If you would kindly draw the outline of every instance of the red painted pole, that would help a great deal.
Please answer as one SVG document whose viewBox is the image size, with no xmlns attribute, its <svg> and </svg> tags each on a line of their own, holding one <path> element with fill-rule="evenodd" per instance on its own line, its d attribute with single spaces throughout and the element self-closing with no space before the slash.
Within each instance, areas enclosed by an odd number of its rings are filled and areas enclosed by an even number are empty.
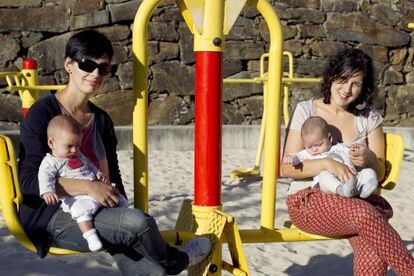
<svg viewBox="0 0 414 276">
<path fill-rule="evenodd" d="M 201 206 L 221 206 L 221 150 L 222 116 L 222 52 L 196 52 L 195 57 L 196 61 L 195 72 L 195 150 L 194 205 Z"/>
<path fill-rule="evenodd" d="M 22 72 L 24 70 L 36 70 L 37 68 L 37 64 L 35 60 L 31 59 L 25 59 L 23 62 L 22 68 Z M 26 116 L 27 112 L 30 107 L 23 106 L 22 109 L 22 113 L 23 119 Z M 27 76 L 25 77 L 29 77 L 31 76 Z"/>
</svg>

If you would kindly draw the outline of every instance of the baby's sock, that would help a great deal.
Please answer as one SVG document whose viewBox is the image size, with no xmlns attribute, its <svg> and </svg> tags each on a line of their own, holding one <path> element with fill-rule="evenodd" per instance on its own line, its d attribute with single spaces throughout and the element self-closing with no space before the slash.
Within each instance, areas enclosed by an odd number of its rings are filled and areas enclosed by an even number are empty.
<svg viewBox="0 0 414 276">
<path fill-rule="evenodd" d="M 100 250 L 103 246 L 101 241 L 100 240 L 98 235 L 96 229 L 92 229 L 84 233 L 83 234 L 83 238 L 87 240 L 89 249 L 93 252 L 96 251 Z"/>
<path fill-rule="evenodd" d="M 349 198 L 355 196 L 355 189 L 356 187 L 355 182 L 355 178 L 351 177 L 346 182 L 342 182 L 338 187 L 337 190 L 338 194 L 344 197 L 348 197 Z"/>
<path fill-rule="evenodd" d="M 377 186 L 378 182 L 376 178 L 370 178 L 370 179 L 366 181 L 366 182 L 362 184 L 360 195 L 361 198 L 366 198 L 370 196 L 377 188 Z"/>
<path fill-rule="evenodd" d="M 359 196 L 362 198 L 366 198 L 370 196 L 373 192 L 374 193 L 377 188 L 378 185 L 377 176 L 374 170 L 372 169 L 367 168 L 360 171 L 357 177 L 357 188 L 359 192 Z"/>
</svg>

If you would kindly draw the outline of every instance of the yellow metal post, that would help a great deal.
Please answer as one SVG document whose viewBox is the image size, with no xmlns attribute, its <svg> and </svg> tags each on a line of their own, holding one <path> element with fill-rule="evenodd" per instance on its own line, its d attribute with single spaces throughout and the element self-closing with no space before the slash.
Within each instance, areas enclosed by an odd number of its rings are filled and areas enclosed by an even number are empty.
<svg viewBox="0 0 414 276">
<path fill-rule="evenodd" d="M 265 0 L 253 0 L 248 3 L 256 8 L 263 16 L 269 28 L 270 38 L 268 74 L 268 82 L 266 112 L 266 126 L 264 148 L 263 188 L 262 197 L 261 222 L 262 227 L 270 229 L 274 228 L 276 190 L 276 182 L 277 178 L 276 169 L 278 165 L 279 147 L 278 148 L 280 137 L 279 129 L 280 121 L 280 97 L 282 82 L 282 66 L 283 44 L 283 37 L 281 24 L 271 5 Z"/>
<path fill-rule="evenodd" d="M 147 80 L 148 68 L 147 45 L 147 31 L 149 19 L 154 9 L 161 0 L 144 0 L 140 6 L 135 17 L 133 27 L 133 40 L 132 44 L 133 58 L 133 91 L 135 103 L 133 113 L 133 139 L 134 173 L 133 179 L 134 183 L 134 207 L 140 209 L 145 212 L 148 212 L 148 166 L 147 143 L 147 117 L 148 95 Z"/>
</svg>

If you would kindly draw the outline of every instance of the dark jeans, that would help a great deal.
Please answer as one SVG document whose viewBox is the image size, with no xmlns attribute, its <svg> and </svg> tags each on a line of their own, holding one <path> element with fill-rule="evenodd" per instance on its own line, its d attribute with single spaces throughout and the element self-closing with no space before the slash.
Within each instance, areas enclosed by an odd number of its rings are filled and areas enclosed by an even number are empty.
<svg viewBox="0 0 414 276">
<path fill-rule="evenodd" d="M 95 214 L 94 223 L 102 242 L 117 264 L 123 275 L 174 275 L 179 273 L 187 267 L 189 262 L 187 254 L 165 243 L 153 218 L 136 209 L 120 208 L 103 208 Z M 89 251 L 88 245 L 75 221 L 71 219 L 70 214 L 64 212 L 59 208 L 48 223 L 47 230 L 49 237 L 52 246 L 62 248 L 85 252 Z"/>
</svg>

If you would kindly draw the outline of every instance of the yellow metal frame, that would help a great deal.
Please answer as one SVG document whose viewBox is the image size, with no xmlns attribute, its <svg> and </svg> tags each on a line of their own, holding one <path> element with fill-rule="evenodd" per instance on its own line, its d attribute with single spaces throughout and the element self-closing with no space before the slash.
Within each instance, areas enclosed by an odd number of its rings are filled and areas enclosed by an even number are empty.
<svg viewBox="0 0 414 276">
<path fill-rule="evenodd" d="M 16 158 L 11 140 L 7 136 L 0 135 L 0 174 L 1 178 L 0 189 L 0 198 L 2 205 L 3 216 L 7 226 L 10 231 L 21 244 L 32 252 L 36 252 L 36 249 L 25 233 L 22 226 L 21 226 L 18 214 L 18 208 L 22 201 L 23 197 L 20 191 Z M 79 253 L 79 252 L 57 248 L 50 248 L 50 254 L 62 255 Z"/>
<path fill-rule="evenodd" d="M 266 75 L 262 70 L 265 58 L 261 59 L 261 71 L 260 78 L 240 81 L 264 83 L 264 109 L 262 131 L 265 154 L 264 158 L 261 224 L 260 229 L 238 230 L 234 218 L 220 211 L 220 205 L 212 208 L 196 207 L 201 210 L 191 211 L 191 215 L 182 215 L 181 219 L 189 219 L 199 225 L 188 229 L 179 229 L 161 232 L 168 242 L 186 241 L 194 236 L 195 232 L 201 234 L 212 234 L 208 237 L 215 239 L 213 253 L 204 263 L 208 265 L 212 262 L 220 263 L 218 275 L 224 269 L 236 275 L 249 275 L 247 264 L 241 243 L 286 242 L 297 241 L 328 240 L 332 238 L 309 234 L 298 229 L 292 224 L 282 229 L 274 229 L 276 188 L 276 166 L 279 153 L 280 98 L 282 85 L 298 82 L 317 82 L 321 79 L 293 78 L 293 56 L 288 54 L 289 62 L 289 72 L 282 79 L 282 55 L 283 37 L 280 23 L 270 4 L 265 0 L 248 0 L 247 2 L 261 13 L 269 26 L 271 40 L 269 54 L 269 71 Z M 161 0 L 145 0 L 141 5 L 135 17 L 133 30 L 134 76 L 133 81 L 136 104 L 133 115 L 134 180 L 135 188 L 135 200 L 135 207 L 148 211 L 147 146 L 147 70 L 148 66 L 146 34 L 150 15 Z M 21 226 L 18 215 L 18 208 L 22 200 L 14 151 L 11 141 L 8 137 L 0 135 L 0 175 L 2 179 L 0 186 L 0 198 L 3 208 L 3 214 L 7 227 L 20 243 L 31 251 L 36 250 Z M 0 77 L 6 77 L 9 91 L 18 90 L 25 107 L 29 107 L 36 99 L 38 90 L 59 90 L 65 86 L 45 85 L 41 86 L 37 85 L 37 70 L 23 70 L 19 72 L 1 72 Z M 401 136 L 396 134 L 386 134 L 386 148 L 387 176 L 379 188 L 391 190 L 395 187 L 402 160 L 404 144 Z M 185 2 L 193 2 L 197 0 L 176 0 L 190 29 L 195 32 L 191 17 L 185 8 Z M 221 242 L 228 242 L 233 264 L 221 262 Z M 224 24 L 210 18 L 211 31 L 209 39 L 222 30 Z M 79 252 L 51 247 L 50 254 L 74 254 Z M 212 17 L 219 4 L 219 0 L 210 1 L 208 15 Z M 219 50 L 199 40 L 201 46 L 212 50 Z M 205 266 L 203 274 L 209 274 Z M 287 116 L 287 102 L 284 109 Z M 414 28 L 414 24 L 410 24 L 409 28 Z M 285 98 L 288 92 L 284 88 Z M 225 28 L 230 28 L 227 21 Z"/>
</svg>

